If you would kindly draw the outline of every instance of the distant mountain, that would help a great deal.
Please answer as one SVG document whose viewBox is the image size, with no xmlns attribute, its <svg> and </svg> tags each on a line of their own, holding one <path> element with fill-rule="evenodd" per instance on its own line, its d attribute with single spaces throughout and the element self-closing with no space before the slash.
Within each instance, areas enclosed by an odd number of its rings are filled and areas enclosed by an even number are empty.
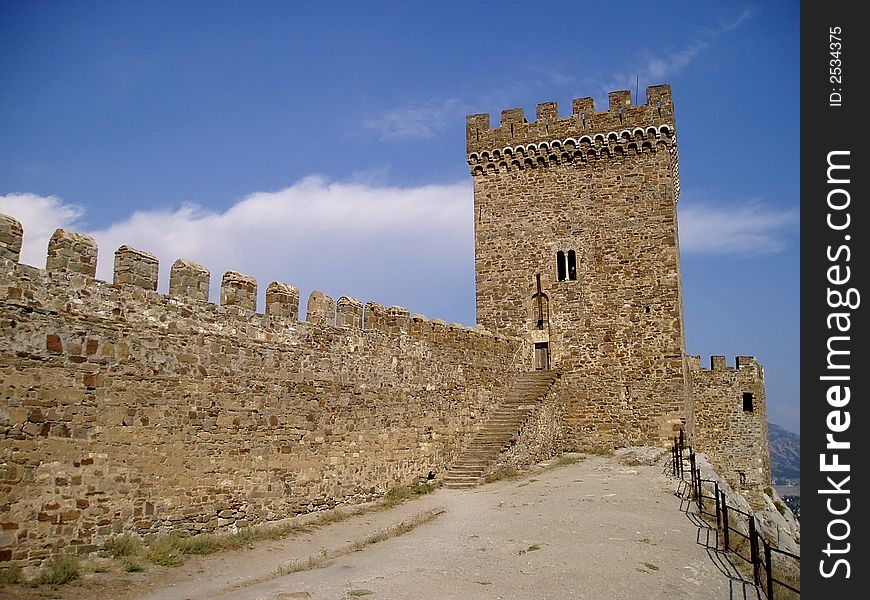
<svg viewBox="0 0 870 600">
<path fill-rule="evenodd" d="M 771 461 L 771 470 L 773 483 L 781 485 L 792 485 L 799 484 L 800 474 L 800 436 L 772 423 L 769 423 L 769 434 Z"/>
</svg>

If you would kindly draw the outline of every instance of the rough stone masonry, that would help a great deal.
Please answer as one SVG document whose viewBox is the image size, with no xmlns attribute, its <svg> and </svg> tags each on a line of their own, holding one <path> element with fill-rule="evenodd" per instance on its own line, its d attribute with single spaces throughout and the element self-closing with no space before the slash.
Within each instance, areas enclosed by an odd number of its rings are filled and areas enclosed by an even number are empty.
<svg viewBox="0 0 870 600">
<path fill-rule="evenodd" d="M 504 457 L 519 464 L 569 448 L 667 443 L 679 429 L 737 486 L 750 492 L 770 482 L 762 367 L 748 356 L 733 369 L 716 356 L 709 371 L 685 354 L 676 207 L 679 190 L 676 133 L 670 87 L 648 87 L 646 105 L 632 106 L 629 92 L 612 92 L 608 111 L 597 113 L 591 99 L 574 100 L 572 115 L 560 117 L 555 103 L 539 104 L 536 121 L 528 123 L 519 108 L 503 112 L 500 128 L 490 128 L 488 115 L 469 115 L 467 155 L 474 181 L 478 327 L 471 328 L 344 296 L 336 300 L 315 290 L 308 300 L 305 320 L 299 320 L 299 292 L 290 284 L 272 281 L 266 289 L 266 307 L 258 313 L 256 280 L 232 271 L 221 277 L 220 306 L 209 303 L 210 271 L 183 258 L 172 264 L 168 295 L 156 292 L 158 260 L 146 251 L 124 246 L 115 251 L 113 283 L 95 280 L 98 246 L 86 235 L 58 229 L 49 243 L 45 270 L 18 263 L 24 230 L 15 219 L 0 214 L 0 568 L 35 565 L 53 553 L 92 553 L 121 531 L 148 537 L 173 531 L 193 533 L 236 529 L 342 504 L 368 500 L 432 472 L 440 476 L 507 393 L 515 374 L 537 368 L 559 371 L 563 375 L 532 413 Z"/>
</svg>

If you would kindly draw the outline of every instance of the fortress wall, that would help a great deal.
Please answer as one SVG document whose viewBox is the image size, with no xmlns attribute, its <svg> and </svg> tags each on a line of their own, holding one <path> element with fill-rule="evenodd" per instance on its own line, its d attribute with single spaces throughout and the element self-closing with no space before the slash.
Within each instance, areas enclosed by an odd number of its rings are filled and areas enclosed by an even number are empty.
<svg viewBox="0 0 870 600">
<path fill-rule="evenodd" d="M 763 368 L 754 357 L 738 356 L 734 367 L 727 367 L 723 356 L 712 356 L 710 369 L 701 367 L 699 356 L 688 356 L 687 361 L 692 397 L 690 401 L 693 417 L 689 441 L 696 451 L 705 453 L 710 461 L 735 489 L 748 492 L 751 497 L 771 483 L 768 433 Z M 752 394 L 751 407 L 747 405 L 743 394 Z"/>
<path fill-rule="evenodd" d="M 320 310 L 317 324 L 296 321 L 298 295 L 290 286 L 271 285 L 277 308 L 265 316 L 247 308 L 257 282 L 235 273 L 224 279 L 225 307 L 194 299 L 208 270 L 188 262 L 176 263 L 181 278 L 170 297 L 151 290 L 150 255 L 143 253 L 143 269 L 118 261 L 140 285 L 98 282 L 80 266 L 95 264 L 92 246 L 80 237 L 62 235 L 79 245 L 87 261 L 72 252 L 58 253 L 71 268 L 47 271 L 0 259 L 0 433 L 0 485 L 4 491 L 0 515 L 0 566 L 28 564 L 73 546 L 80 554 L 95 550 L 112 534 L 130 530 L 146 536 L 170 531 L 207 532 L 251 525 L 337 505 L 369 500 L 432 471 L 439 475 L 456 456 L 465 438 L 504 395 L 521 341 L 415 316 L 399 306 L 383 310 L 373 329 L 359 329 L 363 305 L 350 299 L 340 300 L 340 329 Z M 317 291 L 311 295 L 319 310 L 336 303 Z"/>
</svg>

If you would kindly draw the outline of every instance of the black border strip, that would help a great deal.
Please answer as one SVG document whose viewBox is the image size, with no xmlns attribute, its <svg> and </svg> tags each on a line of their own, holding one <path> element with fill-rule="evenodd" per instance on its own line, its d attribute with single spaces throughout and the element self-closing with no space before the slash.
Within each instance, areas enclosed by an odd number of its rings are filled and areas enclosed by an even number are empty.
<svg viewBox="0 0 870 600">
<path fill-rule="evenodd" d="M 863 129 L 870 114 L 870 99 L 861 92 L 866 73 L 870 27 L 857 13 L 861 3 L 832 2 L 803 2 L 801 8 L 801 336 L 801 594 L 806 598 L 864 598 L 869 591 L 867 549 L 870 545 L 866 523 L 870 504 L 858 488 L 870 488 L 866 465 L 870 452 L 865 441 L 869 432 L 867 382 L 870 377 L 867 354 L 866 303 L 870 303 L 870 292 L 864 284 L 869 267 L 865 237 L 870 234 L 870 221 L 864 205 L 868 200 L 866 182 L 870 172 Z M 836 461 L 849 466 L 847 471 L 822 470 L 821 455 L 828 465 Z M 828 433 L 835 441 L 849 444 L 849 448 L 827 448 Z"/>
</svg>

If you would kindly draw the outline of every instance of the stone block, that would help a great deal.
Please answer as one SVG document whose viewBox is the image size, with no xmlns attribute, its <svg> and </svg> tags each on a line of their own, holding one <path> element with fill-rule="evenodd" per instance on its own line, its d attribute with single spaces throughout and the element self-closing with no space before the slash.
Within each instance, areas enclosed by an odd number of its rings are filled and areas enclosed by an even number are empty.
<svg viewBox="0 0 870 600">
<path fill-rule="evenodd" d="M 222 306 L 235 306 L 252 311 L 256 311 L 257 305 L 257 282 L 253 277 L 239 273 L 235 271 L 228 271 L 222 276 L 220 302 Z"/>
<path fill-rule="evenodd" d="M 170 272 L 169 295 L 199 301 L 208 301 L 210 276 L 209 271 L 203 266 L 184 259 L 178 259 L 172 266 Z"/>
<path fill-rule="evenodd" d="M 159 262 L 157 258 L 153 255 L 126 245 L 121 245 L 115 253 L 113 283 L 131 285 L 153 291 L 157 290 Z"/>
<path fill-rule="evenodd" d="M 68 231 L 58 228 L 49 240 L 46 267 L 47 271 L 77 273 L 95 277 L 96 273 L 98 248 L 95 241 L 87 235 Z"/>
<path fill-rule="evenodd" d="M 337 302 L 336 323 L 337 327 L 360 329 L 362 328 L 362 305 L 360 301 L 354 298 L 346 296 L 341 296 Z"/>
<path fill-rule="evenodd" d="M 10 216 L 4 214 L 0 214 L 0 259 L 6 259 L 18 262 L 20 258 L 20 254 L 23 236 L 23 228 L 20 222 Z"/>
<path fill-rule="evenodd" d="M 312 324 L 322 326 L 334 326 L 335 322 L 335 301 L 329 296 L 317 290 L 311 292 L 307 305 L 306 321 Z"/>
</svg>

